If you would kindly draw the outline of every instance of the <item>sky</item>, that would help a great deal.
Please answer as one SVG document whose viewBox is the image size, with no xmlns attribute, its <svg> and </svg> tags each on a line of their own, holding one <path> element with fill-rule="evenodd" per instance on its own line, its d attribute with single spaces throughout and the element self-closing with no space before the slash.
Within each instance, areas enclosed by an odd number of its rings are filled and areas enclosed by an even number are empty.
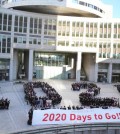
<svg viewBox="0 0 120 134">
<path fill-rule="evenodd" d="M 120 18 L 120 0 L 101 0 L 103 3 L 112 5 L 113 7 L 113 18 Z"/>
</svg>

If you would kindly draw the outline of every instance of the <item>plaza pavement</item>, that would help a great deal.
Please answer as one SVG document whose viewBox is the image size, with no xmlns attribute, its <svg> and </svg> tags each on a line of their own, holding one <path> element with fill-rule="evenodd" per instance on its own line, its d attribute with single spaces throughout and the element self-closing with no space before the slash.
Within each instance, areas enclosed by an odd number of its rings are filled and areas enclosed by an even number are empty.
<svg viewBox="0 0 120 134">
<path fill-rule="evenodd" d="M 27 125 L 28 116 L 28 112 L 31 107 L 25 102 L 24 97 L 23 84 L 16 84 L 13 82 L 0 82 L 0 100 L 3 96 L 3 98 L 8 98 L 10 101 L 10 105 L 9 110 L 0 110 L 0 134 L 6 134 L 14 132 L 26 130 L 37 129 L 43 127 L 45 126 L 42 126 L 31 126 Z M 71 84 L 76 81 L 72 80 L 41 80 L 39 81 L 44 81 L 50 83 L 48 84 L 55 88 L 62 97 L 63 98 L 61 104 L 58 106 L 56 107 L 63 106 L 75 105 L 80 105 L 79 100 L 79 94 L 82 92 L 84 92 L 88 89 L 82 89 L 79 91 L 75 91 L 71 90 Z M 115 84 L 109 84 L 97 83 L 98 86 L 101 87 L 101 91 L 100 95 L 97 96 L 100 97 L 113 97 L 120 98 L 120 94 L 114 86 L 113 85 Z M 35 90 L 38 96 L 43 96 L 45 95 L 41 90 L 40 88 L 35 89 Z M 46 127 L 50 127 L 48 126 L 46 126 Z"/>
</svg>

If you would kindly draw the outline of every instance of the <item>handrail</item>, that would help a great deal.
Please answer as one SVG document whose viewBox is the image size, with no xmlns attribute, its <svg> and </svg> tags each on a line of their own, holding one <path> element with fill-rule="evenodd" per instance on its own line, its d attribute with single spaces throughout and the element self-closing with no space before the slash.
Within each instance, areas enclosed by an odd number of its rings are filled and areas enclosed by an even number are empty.
<svg viewBox="0 0 120 134">
<path fill-rule="evenodd" d="M 103 130 L 107 129 L 105 130 L 112 129 L 120 129 L 120 123 L 99 123 L 95 124 L 83 124 L 67 125 L 61 125 L 53 126 L 52 128 L 52 124 L 50 127 L 43 127 L 38 129 L 30 130 L 16 132 L 10 133 L 8 134 L 34 134 L 32 133 L 36 134 L 38 133 L 42 134 L 40 133 L 55 132 L 57 134 L 59 134 L 59 132 L 64 132 L 62 133 L 69 131 L 70 129 L 72 133 L 73 131 L 73 134 L 74 134 L 75 131 L 79 129 L 79 131 L 94 130 L 92 131 L 96 130 L 100 130 L 105 129 Z"/>
</svg>

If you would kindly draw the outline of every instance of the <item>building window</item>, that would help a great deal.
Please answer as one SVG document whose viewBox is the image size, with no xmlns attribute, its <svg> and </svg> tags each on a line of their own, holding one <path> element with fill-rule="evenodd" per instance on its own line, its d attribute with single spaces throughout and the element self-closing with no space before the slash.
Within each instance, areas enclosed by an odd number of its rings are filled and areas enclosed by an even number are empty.
<svg viewBox="0 0 120 134">
<path fill-rule="evenodd" d="M 102 54 L 100 52 L 99 54 L 99 58 L 102 58 Z"/>
<path fill-rule="evenodd" d="M 107 53 L 107 58 L 110 58 L 110 53 Z"/>
<path fill-rule="evenodd" d="M 116 54 L 113 54 L 113 58 L 116 58 Z"/>
<path fill-rule="evenodd" d="M 11 43 L 11 37 L 6 35 L 0 35 L 0 53 L 10 53 Z"/>
<path fill-rule="evenodd" d="M 44 26 L 44 33 L 45 35 L 54 36 L 56 35 L 56 20 L 54 18 L 53 20 L 49 19 L 45 19 L 44 23 L 45 21 Z M 66 25 L 66 22 L 64 22 L 63 25 Z M 62 24 L 61 22 L 60 26 Z M 61 29 L 61 28 L 60 27 L 60 29 Z"/>
<path fill-rule="evenodd" d="M 120 59 L 120 53 L 118 53 L 117 56 L 118 59 Z"/>
<path fill-rule="evenodd" d="M 45 53 L 35 52 L 34 63 L 35 66 L 60 66 L 60 67 L 64 65 L 68 65 L 68 63 L 66 63 L 66 58 L 68 61 L 68 57 L 67 54 L 62 54 L 56 53 L 58 54 L 52 53 Z"/>
<path fill-rule="evenodd" d="M 58 41 L 58 45 L 61 46 L 65 46 L 65 41 Z"/>
<path fill-rule="evenodd" d="M 103 58 L 106 58 L 106 53 L 103 53 Z"/>
</svg>

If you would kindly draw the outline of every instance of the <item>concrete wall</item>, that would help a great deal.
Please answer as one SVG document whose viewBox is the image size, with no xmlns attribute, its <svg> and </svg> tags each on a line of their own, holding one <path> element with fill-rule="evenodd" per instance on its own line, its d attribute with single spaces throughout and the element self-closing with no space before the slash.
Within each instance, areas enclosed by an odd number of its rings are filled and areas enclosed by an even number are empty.
<svg viewBox="0 0 120 134">
<path fill-rule="evenodd" d="M 16 80 L 17 78 L 18 66 L 18 52 L 19 51 L 15 50 L 13 52 L 13 80 Z"/>
<path fill-rule="evenodd" d="M 68 79 L 68 75 L 70 74 L 71 75 L 70 78 L 73 78 L 75 74 L 74 69 L 71 67 L 65 66 L 61 67 L 51 66 L 37 66 L 39 67 L 34 67 L 34 69 L 32 70 L 36 71 L 36 78 L 39 79 L 51 79 L 49 78 L 54 79 Z"/>
<path fill-rule="evenodd" d="M 95 59 L 95 54 L 91 54 L 89 53 L 87 54 L 88 53 L 84 54 L 83 53 L 82 60 L 83 67 L 87 76 L 87 78 L 89 81 L 93 81 L 94 83 L 95 79 L 95 61 L 94 57 Z"/>
<path fill-rule="evenodd" d="M 28 78 L 28 72 L 29 60 L 29 51 L 25 51 L 24 54 L 24 66 L 26 78 Z"/>
</svg>

